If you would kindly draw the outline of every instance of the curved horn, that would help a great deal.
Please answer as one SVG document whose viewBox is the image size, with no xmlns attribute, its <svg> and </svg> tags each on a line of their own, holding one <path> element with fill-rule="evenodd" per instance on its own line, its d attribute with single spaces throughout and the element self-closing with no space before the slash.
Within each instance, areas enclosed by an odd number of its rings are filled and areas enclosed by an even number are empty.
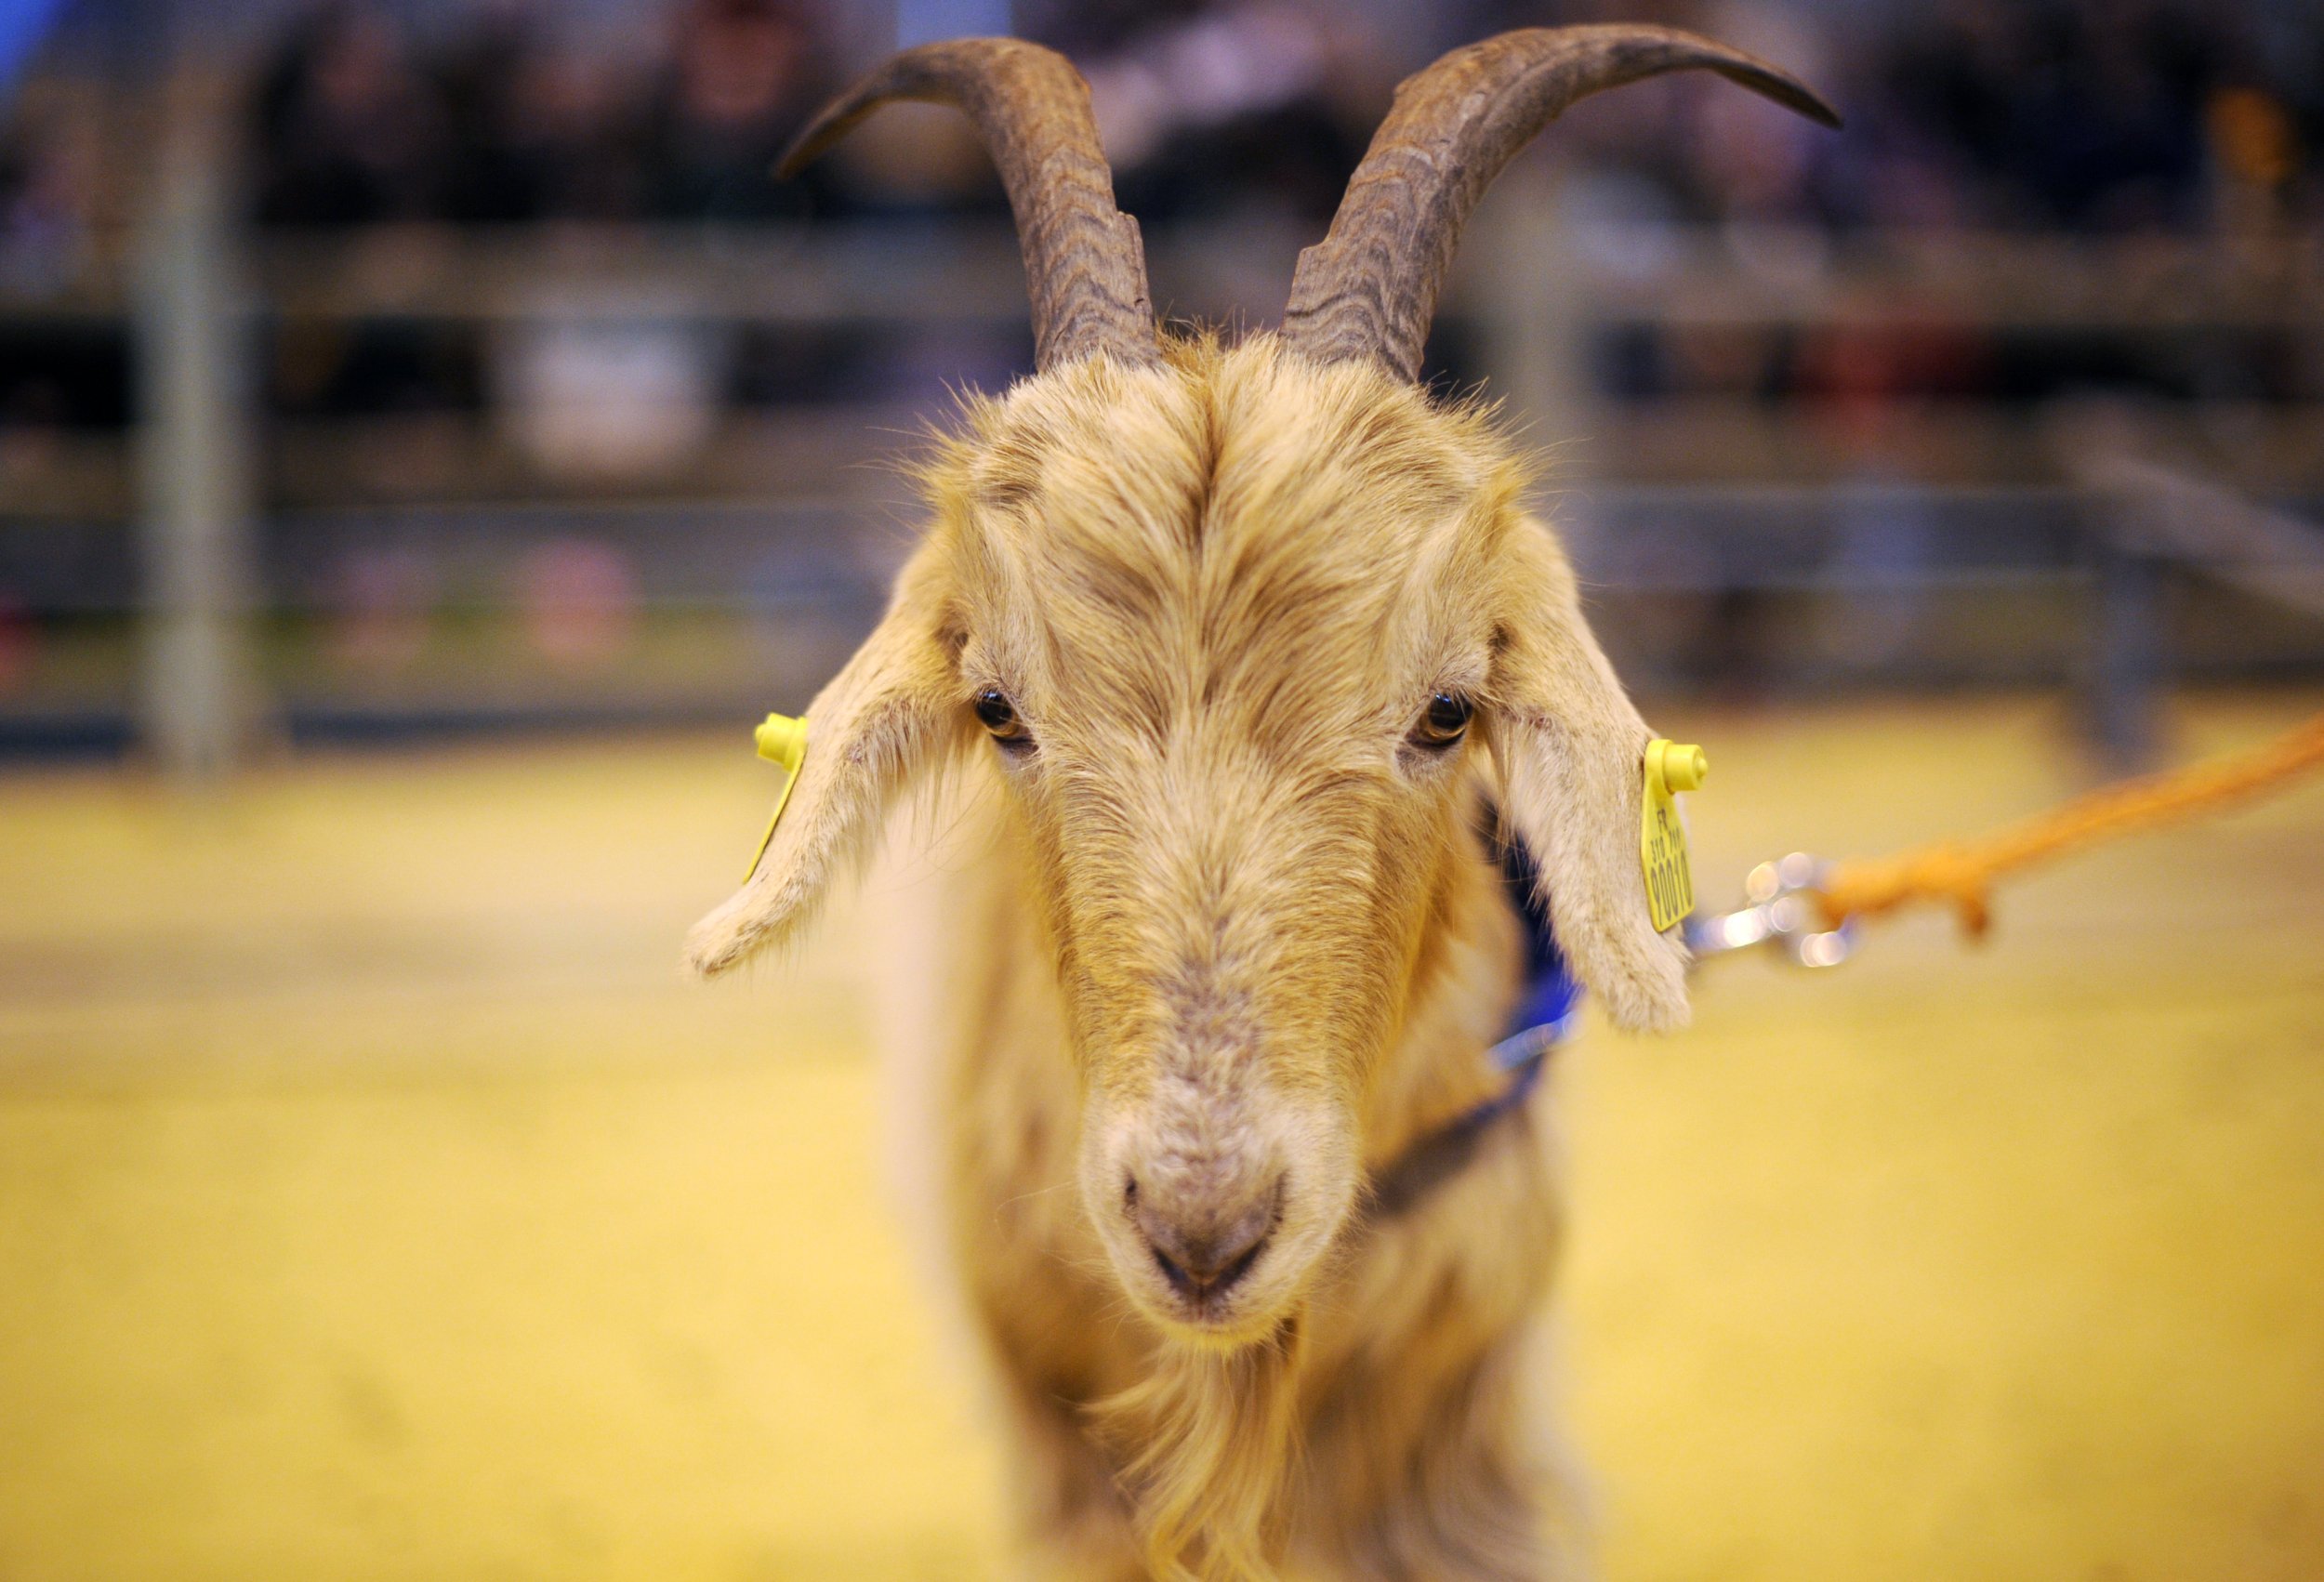
<svg viewBox="0 0 2324 1582">
<path fill-rule="evenodd" d="M 982 37 L 925 45 L 898 54 L 822 111 L 799 134 L 777 167 L 786 178 L 825 152 L 881 104 L 899 99 L 954 104 L 972 120 L 1001 174 L 1016 220 L 1025 264 L 1037 367 L 1042 370 L 1100 351 L 1136 366 L 1160 360 L 1140 231 L 1115 204 L 1111 173 L 1101 147 L 1086 82 L 1065 58 L 1046 47 L 1012 39 Z"/>
<path fill-rule="evenodd" d="M 1516 152 L 1571 103 L 1597 91 L 1674 70 L 1706 68 L 1827 125 L 1838 126 L 1839 115 L 1802 84 L 1771 65 L 1687 33 L 1645 25 L 1591 25 L 1510 32 L 1451 52 L 1399 85 L 1391 110 L 1353 178 L 1324 242 L 1301 252 L 1281 334 L 1287 344 L 1321 362 L 1374 356 L 1406 379 L 1416 379 L 1439 293 L 1463 227 L 1486 189 Z"/>
</svg>

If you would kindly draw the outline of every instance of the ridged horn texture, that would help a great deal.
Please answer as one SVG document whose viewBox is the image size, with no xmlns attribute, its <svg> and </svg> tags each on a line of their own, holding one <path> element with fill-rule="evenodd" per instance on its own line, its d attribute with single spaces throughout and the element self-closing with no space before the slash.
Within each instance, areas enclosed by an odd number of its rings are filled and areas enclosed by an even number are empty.
<svg viewBox="0 0 2324 1582">
<path fill-rule="evenodd" d="M 1063 56 L 1038 45 L 1005 38 L 973 38 L 925 45 L 898 54 L 825 108 L 799 136 L 778 167 L 786 178 L 820 155 L 884 102 L 905 99 L 952 104 L 973 122 L 999 170 L 1014 214 L 1026 270 L 1037 367 L 1043 370 L 1102 351 L 1132 365 L 1155 363 L 1160 357 L 1139 229 L 1116 204 L 1111 172 L 1102 150 L 1086 81 Z"/>
<path fill-rule="evenodd" d="M 1676 70 L 1708 69 L 1827 125 L 1839 126 L 1839 115 L 1803 84 L 1765 62 L 1685 32 L 1646 25 L 1591 25 L 1512 31 L 1454 51 L 1400 84 L 1391 109 L 1351 181 L 1324 242 L 1301 252 L 1281 332 L 1285 342 L 1318 362 L 1376 357 L 1403 377 L 1415 380 L 1442 285 L 1465 224 L 1486 188 L 1517 152 L 1572 102 L 1601 90 Z"/>
</svg>

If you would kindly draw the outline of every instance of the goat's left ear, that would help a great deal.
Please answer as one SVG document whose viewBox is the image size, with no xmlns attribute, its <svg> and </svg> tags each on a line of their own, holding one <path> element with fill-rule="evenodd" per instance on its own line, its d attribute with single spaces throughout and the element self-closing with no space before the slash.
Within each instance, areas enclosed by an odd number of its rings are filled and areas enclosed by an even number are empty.
<svg viewBox="0 0 2324 1582">
<path fill-rule="evenodd" d="M 686 943 L 686 962 L 704 977 L 720 974 L 762 949 L 791 940 L 812 918 L 833 877 L 866 852 L 899 794 L 915 777 L 935 768 L 964 731 L 951 650 L 944 639 L 947 605 L 942 549 L 932 541 L 917 552 L 900 574 L 890 610 L 855 654 L 811 704 L 801 776 L 765 851 L 746 886 L 695 926 Z"/>
<path fill-rule="evenodd" d="M 1570 565 L 1545 528 L 1529 520 L 1515 525 L 1508 549 L 1517 584 L 1517 617 L 1504 624 L 1489 685 L 1487 726 L 1503 814 L 1536 860 L 1559 946 L 1580 981 L 1625 1029 L 1660 1031 L 1684 1025 L 1688 1017 L 1684 947 L 1654 928 L 1641 862 L 1644 751 L 1651 733 L 1623 691 L 1582 616 Z"/>
</svg>

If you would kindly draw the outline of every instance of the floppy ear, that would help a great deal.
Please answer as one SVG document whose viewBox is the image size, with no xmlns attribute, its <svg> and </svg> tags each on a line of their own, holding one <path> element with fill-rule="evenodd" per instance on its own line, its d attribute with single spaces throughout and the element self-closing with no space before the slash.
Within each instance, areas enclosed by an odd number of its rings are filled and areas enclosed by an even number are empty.
<svg viewBox="0 0 2324 1582">
<path fill-rule="evenodd" d="M 1558 943 L 1581 982 L 1601 1000 L 1618 1024 L 1634 1030 L 1669 1030 L 1684 1024 L 1688 1016 L 1684 946 L 1654 929 L 1642 866 L 1643 754 L 1651 733 L 1621 688 L 1581 614 L 1570 565 L 1545 528 L 1529 519 L 1515 525 L 1508 548 L 1516 583 L 1516 617 L 1506 624 L 1490 686 L 1490 742 L 1504 817 L 1535 857 Z"/>
<path fill-rule="evenodd" d="M 949 605 L 941 547 L 931 539 L 906 563 L 884 619 L 809 707 L 807 745 L 799 781 L 765 852 L 744 887 L 693 928 L 685 945 L 687 964 L 706 977 L 722 973 L 761 949 L 788 941 L 810 921 L 834 875 L 865 854 L 899 793 L 918 776 L 937 767 L 963 730 L 951 651 L 945 640 Z"/>
</svg>

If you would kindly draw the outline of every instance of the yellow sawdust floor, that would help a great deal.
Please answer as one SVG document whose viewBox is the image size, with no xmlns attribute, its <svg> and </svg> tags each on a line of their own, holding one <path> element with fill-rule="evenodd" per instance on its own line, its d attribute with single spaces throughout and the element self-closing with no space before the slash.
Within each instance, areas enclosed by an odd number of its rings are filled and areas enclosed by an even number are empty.
<svg viewBox="0 0 2324 1582">
<path fill-rule="evenodd" d="M 297 763 L 193 808 L 132 780 L 83 771 L 0 779 L 0 1578 L 952 1578 L 991 1574 L 996 1473 L 879 1195 L 852 924 L 799 965 L 707 991 L 677 977 L 677 938 L 733 877 L 772 784 L 742 734 Z M 1860 961 L 1824 978 L 1734 962 L 1700 979 L 1697 1028 L 1660 1044 L 1591 1035 L 1556 1076 L 1574 1144 L 1577 1238 L 1563 1299 L 1577 1434 L 1600 1487 L 1608 1574 L 1618 1582 L 1910 1577 L 2285 1578 L 2324 1575 L 2324 786 L 2267 808 L 2079 862 L 2006 892 L 1993 944 L 1963 950 L 1934 917 L 1885 928 Z M 1705 897 L 1723 898 L 1750 860 L 1802 844 L 1847 854 L 2004 818 L 2082 784 L 2054 705 L 2037 702 L 1660 717 L 1711 746 L 1715 778 L 1695 811 Z M 2178 742 L 2189 753 L 2255 740 L 2317 698 L 2191 703 Z"/>
</svg>

